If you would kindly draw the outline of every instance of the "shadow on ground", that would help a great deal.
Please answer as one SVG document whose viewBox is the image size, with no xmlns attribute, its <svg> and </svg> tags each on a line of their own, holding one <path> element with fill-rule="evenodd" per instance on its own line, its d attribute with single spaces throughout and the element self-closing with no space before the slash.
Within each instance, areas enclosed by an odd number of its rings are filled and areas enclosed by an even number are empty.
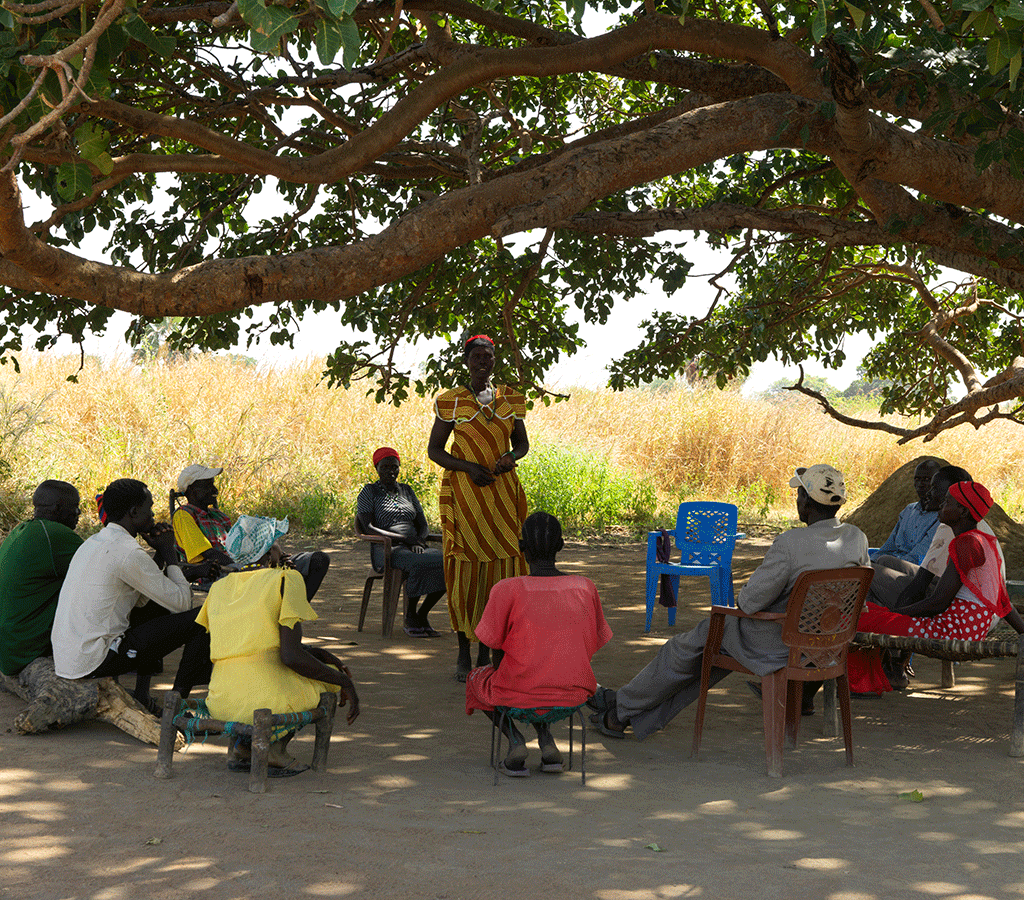
<svg viewBox="0 0 1024 900">
<path fill-rule="evenodd" d="M 960 665 L 956 689 L 940 690 L 938 662 L 921 659 L 911 692 L 854 704 L 855 768 L 845 768 L 841 740 L 820 738 L 820 716 L 804 719 L 800 747 L 785 756 L 783 779 L 766 778 L 759 705 L 735 675 L 712 694 L 700 760 L 689 759 L 692 709 L 644 744 L 588 735 L 586 787 L 575 772 L 493 782 L 487 762 L 491 726 L 481 715 L 465 716 L 463 687 L 452 679 L 456 639 L 381 638 L 378 592 L 363 634 L 355 629 L 367 564 L 365 550 L 340 541 L 331 548 L 334 565 L 316 606 L 322 619 L 305 630 L 348 660 L 362 688 L 364 712 L 354 726 L 337 723 L 327 773 L 271 782 L 267 795 L 247 794 L 247 776 L 228 774 L 218 738 L 176 756 L 173 781 L 154 780 L 155 752 L 100 723 L 40 736 L 0 733 L 3 773 L 0 789 L 1 896 L 23 898 L 245 898 L 257 896 L 386 898 L 575 897 L 621 900 L 656 898 L 1023 898 L 1024 762 L 1007 757 L 1013 686 L 1011 659 Z M 564 568 L 594 578 L 616 637 L 594 660 L 599 680 L 613 687 L 630 677 L 671 633 L 659 608 L 652 635 L 643 635 L 643 547 L 571 545 L 564 552 Z M 688 628 L 703 614 L 709 598 L 703 586 L 686 590 L 677 627 Z M 751 572 L 767 542 L 739 546 L 737 582 Z M 18 699 L 0 694 L 0 721 L 9 723 L 20 706 Z M 301 760 L 311 756 L 311 733 L 292 744 Z M 899 798 L 916 789 L 921 802 Z"/>
</svg>

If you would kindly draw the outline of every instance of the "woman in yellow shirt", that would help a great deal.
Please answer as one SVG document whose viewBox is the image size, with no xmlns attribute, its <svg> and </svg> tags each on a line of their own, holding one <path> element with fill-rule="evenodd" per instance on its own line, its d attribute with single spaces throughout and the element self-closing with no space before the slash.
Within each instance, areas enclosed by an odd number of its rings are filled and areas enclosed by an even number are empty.
<svg viewBox="0 0 1024 900">
<path fill-rule="evenodd" d="M 210 632 L 213 669 L 206 702 L 211 716 L 226 721 L 250 721 L 254 709 L 269 708 L 275 713 L 301 712 L 315 707 L 323 690 L 339 691 L 339 705 L 349 704 L 347 721 L 351 724 L 359 714 L 359 699 L 349 671 L 342 661 L 326 650 L 302 644 L 302 623 L 318 619 L 307 599 L 302 575 L 292 569 L 276 568 L 283 557 L 272 529 L 251 541 L 250 555 L 239 562 L 250 563 L 243 571 L 229 575 L 213 585 L 196 621 Z M 284 777 L 305 771 L 286 750 L 294 731 L 274 735 L 269 755 L 269 777 Z M 238 742 L 233 747 L 228 767 L 236 771 L 247 771 L 250 748 Z"/>
</svg>

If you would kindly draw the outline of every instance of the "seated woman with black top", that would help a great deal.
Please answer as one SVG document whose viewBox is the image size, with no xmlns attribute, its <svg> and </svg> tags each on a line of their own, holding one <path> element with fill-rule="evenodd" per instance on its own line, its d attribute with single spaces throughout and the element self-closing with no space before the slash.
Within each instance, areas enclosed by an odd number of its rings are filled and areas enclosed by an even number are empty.
<svg viewBox="0 0 1024 900">
<path fill-rule="evenodd" d="M 381 447 L 374 452 L 372 459 L 378 474 L 378 481 L 364 486 L 357 499 L 357 529 L 364 534 L 375 534 L 390 537 L 393 542 L 391 559 L 392 565 L 406 572 L 408 576 L 406 587 L 408 597 L 404 630 L 412 637 L 435 637 L 441 634 L 429 625 L 428 613 L 446 592 L 441 550 L 428 548 L 426 541 L 429 530 L 423 509 L 409 485 L 397 483 L 400 461 L 397 451 L 388 447 Z M 374 544 L 371 548 L 371 561 L 376 571 L 383 571 L 383 548 Z M 426 595 L 421 604 L 420 597 Z"/>
</svg>

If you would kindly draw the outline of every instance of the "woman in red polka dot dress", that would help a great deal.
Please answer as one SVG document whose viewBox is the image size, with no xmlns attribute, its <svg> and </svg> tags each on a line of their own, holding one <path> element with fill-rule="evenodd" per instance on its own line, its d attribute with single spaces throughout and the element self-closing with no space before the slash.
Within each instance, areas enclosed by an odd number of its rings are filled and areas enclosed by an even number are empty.
<svg viewBox="0 0 1024 900">
<path fill-rule="evenodd" d="M 858 631 L 933 639 L 981 640 L 986 637 L 996 617 L 1005 617 L 1015 629 L 1024 633 L 1024 621 L 1010 603 L 1001 573 L 995 538 L 977 529 L 977 523 L 990 511 L 993 501 L 987 489 L 978 482 L 962 481 L 950 486 L 939 510 L 939 520 L 953 529 L 954 537 L 949 546 L 949 562 L 941 577 L 916 597 L 900 597 L 898 613 L 872 603 L 866 604 L 858 623 Z M 884 671 L 879 652 L 850 651 L 848 667 L 851 693 L 883 693 L 896 687 Z"/>
</svg>

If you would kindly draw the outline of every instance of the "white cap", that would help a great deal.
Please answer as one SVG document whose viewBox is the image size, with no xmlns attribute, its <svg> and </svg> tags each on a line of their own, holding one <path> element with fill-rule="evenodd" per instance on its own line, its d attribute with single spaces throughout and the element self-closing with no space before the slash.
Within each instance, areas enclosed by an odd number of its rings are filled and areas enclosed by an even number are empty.
<svg viewBox="0 0 1024 900">
<path fill-rule="evenodd" d="M 183 469 L 178 478 L 177 483 L 177 492 L 183 494 L 194 482 L 203 480 L 212 479 L 223 472 L 223 468 L 211 468 L 197 464 L 193 464 Z"/>
<path fill-rule="evenodd" d="M 797 488 L 803 486 L 810 498 L 826 506 L 839 506 L 846 502 L 846 493 L 844 477 L 838 470 L 827 464 L 816 464 L 809 467 L 800 467 L 795 470 L 795 474 L 789 483 L 791 487 Z"/>
</svg>

